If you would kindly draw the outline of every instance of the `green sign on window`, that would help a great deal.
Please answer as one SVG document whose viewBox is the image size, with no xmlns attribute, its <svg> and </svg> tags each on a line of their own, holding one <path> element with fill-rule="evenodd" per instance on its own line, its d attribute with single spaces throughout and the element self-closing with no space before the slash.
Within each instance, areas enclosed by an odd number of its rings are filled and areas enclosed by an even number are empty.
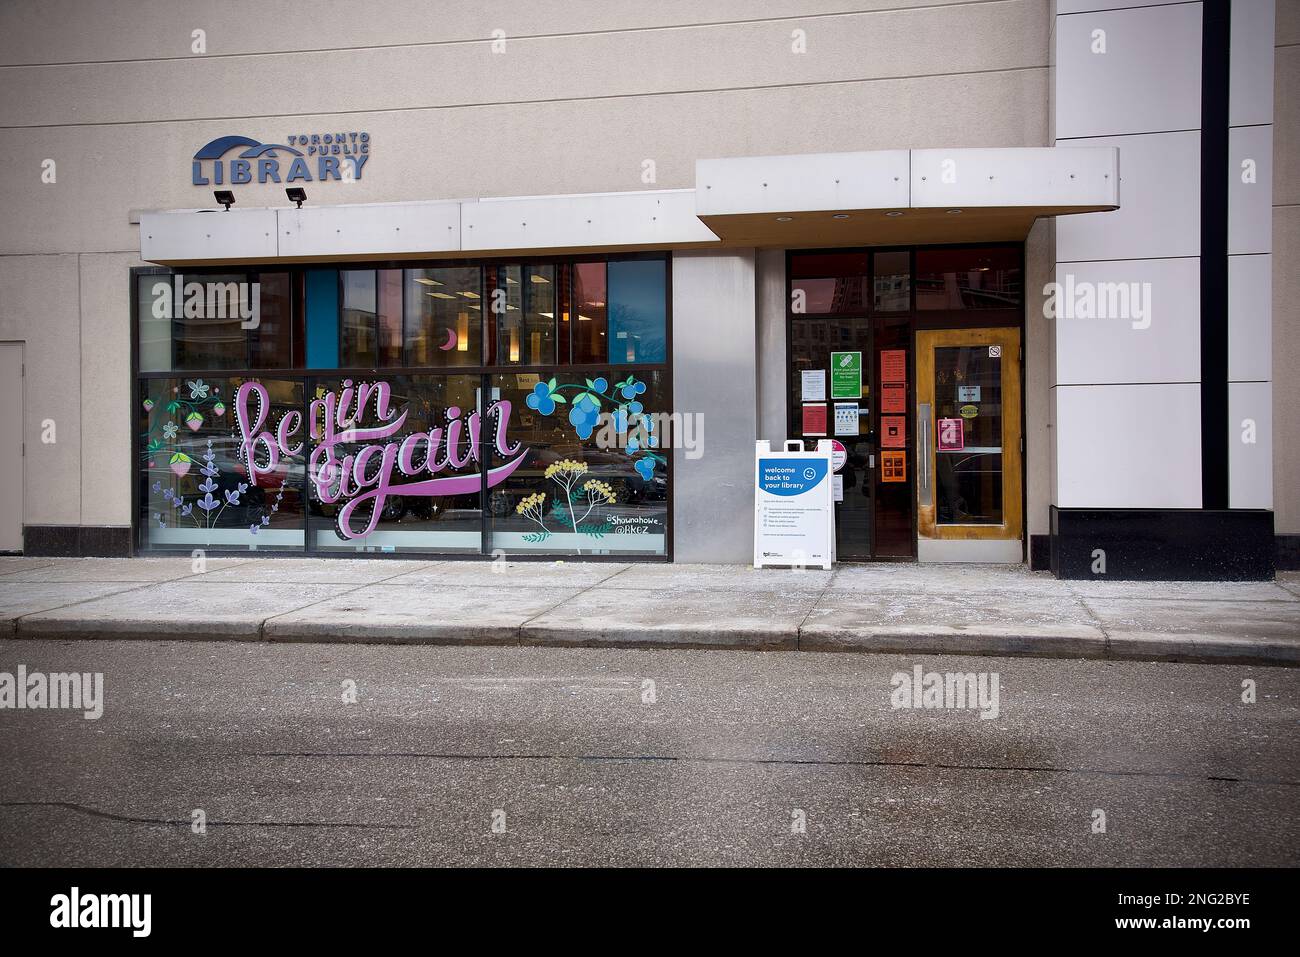
<svg viewBox="0 0 1300 957">
<path fill-rule="evenodd" d="M 862 354 L 859 350 L 852 352 L 831 352 L 831 378 L 832 398 L 846 398 L 859 399 L 862 394 Z"/>
</svg>

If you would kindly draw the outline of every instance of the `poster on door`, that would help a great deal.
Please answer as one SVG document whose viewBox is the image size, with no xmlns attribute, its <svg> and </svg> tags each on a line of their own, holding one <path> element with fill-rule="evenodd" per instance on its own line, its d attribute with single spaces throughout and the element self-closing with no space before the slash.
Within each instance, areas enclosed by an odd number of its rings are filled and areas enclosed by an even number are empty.
<svg viewBox="0 0 1300 957">
<path fill-rule="evenodd" d="M 881 368 L 881 383 L 905 384 L 907 380 L 907 355 L 906 350 L 882 350 L 880 354 Z"/>
<path fill-rule="evenodd" d="M 881 481 L 885 483 L 906 481 L 906 456 L 904 452 L 886 451 L 881 453 Z"/>
<path fill-rule="evenodd" d="M 940 418 L 937 423 L 938 431 L 937 450 L 941 452 L 960 451 L 964 449 L 964 423 L 962 418 Z"/>
<path fill-rule="evenodd" d="M 881 448 L 904 448 L 906 444 L 906 416 L 882 416 L 880 422 Z"/>
</svg>

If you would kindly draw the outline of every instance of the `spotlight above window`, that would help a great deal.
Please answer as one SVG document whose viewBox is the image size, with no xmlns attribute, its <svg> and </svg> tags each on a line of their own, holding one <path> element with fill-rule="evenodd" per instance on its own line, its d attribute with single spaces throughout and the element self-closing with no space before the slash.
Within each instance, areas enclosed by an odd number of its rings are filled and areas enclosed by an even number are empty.
<svg viewBox="0 0 1300 957">
<path fill-rule="evenodd" d="M 895 210 L 886 213 L 886 217 L 900 217 L 903 215 L 903 211 Z"/>
<path fill-rule="evenodd" d="M 300 187 L 290 187 L 285 190 L 288 199 L 292 202 L 296 203 L 297 208 L 301 208 L 307 197 L 304 189 Z"/>
<path fill-rule="evenodd" d="M 225 211 L 229 211 L 230 207 L 236 202 L 233 192 L 228 190 L 216 190 L 213 194 L 216 201 L 225 207 Z"/>
<path fill-rule="evenodd" d="M 832 218 L 838 220 L 846 220 L 850 218 L 850 214 L 844 213 L 836 213 L 838 214 L 833 214 Z"/>
<path fill-rule="evenodd" d="M 776 222 L 789 222 L 793 220 L 793 217 L 785 216 L 780 216 L 776 217 Z"/>
<path fill-rule="evenodd" d="M 957 208 L 949 209 L 946 212 L 951 215 L 961 214 L 964 210 Z"/>
</svg>

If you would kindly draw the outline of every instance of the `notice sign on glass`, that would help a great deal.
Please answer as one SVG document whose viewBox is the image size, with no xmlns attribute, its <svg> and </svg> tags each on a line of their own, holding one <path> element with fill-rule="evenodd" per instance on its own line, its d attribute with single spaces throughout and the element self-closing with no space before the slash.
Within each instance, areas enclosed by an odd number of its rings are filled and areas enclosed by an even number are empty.
<svg viewBox="0 0 1300 957">
<path fill-rule="evenodd" d="M 839 436 L 859 436 L 859 407 L 857 403 L 844 403 L 836 402 L 834 408 L 834 435 Z"/>
<path fill-rule="evenodd" d="M 828 414 L 826 404 L 806 404 L 802 406 L 802 434 L 810 436 L 823 436 L 827 434 L 827 418 Z"/>
<path fill-rule="evenodd" d="M 907 355 L 906 350 L 882 350 L 880 354 L 881 368 L 881 383 L 888 383 L 905 384 L 907 380 Z"/>
<path fill-rule="evenodd" d="M 826 401 L 826 375 L 825 370 L 819 369 L 817 370 L 802 370 L 802 388 L 801 393 L 802 401 Z"/>
<path fill-rule="evenodd" d="M 862 395 L 862 352 L 831 352 L 831 387 L 833 399 L 859 399 Z"/>
<path fill-rule="evenodd" d="M 951 451 L 960 451 L 964 449 L 964 424 L 961 418 L 942 418 L 937 421 L 938 433 L 937 450 L 942 452 Z"/>
<path fill-rule="evenodd" d="M 904 448 L 906 444 L 906 416 L 882 416 L 880 422 L 881 448 Z"/>
<path fill-rule="evenodd" d="M 906 386 L 902 384 L 882 384 L 881 389 L 881 413 L 906 413 Z"/>
<path fill-rule="evenodd" d="M 886 451 L 881 453 L 881 481 L 886 483 L 891 482 L 906 482 L 906 457 L 904 452 Z"/>
</svg>

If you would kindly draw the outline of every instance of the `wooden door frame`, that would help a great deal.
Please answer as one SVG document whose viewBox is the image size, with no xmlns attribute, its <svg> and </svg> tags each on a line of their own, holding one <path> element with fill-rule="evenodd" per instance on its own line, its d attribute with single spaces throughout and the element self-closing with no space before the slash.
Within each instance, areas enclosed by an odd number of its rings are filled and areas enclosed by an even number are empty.
<svg viewBox="0 0 1300 957">
<path fill-rule="evenodd" d="M 915 408 L 919 434 L 921 420 L 920 407 L 927 402 L 934 409 L 934 349 L 944 347 L 1003 345 L 1002 380 L 1002 493 L 1004 522 L 999 525 L 939 525 L 936 521 L 936 499 L 933 490 L 929 506 L 920 504 L 921 469 L 926 468 L 930 477 L 936 474 L 937 419 L 932 413 L 923 453 L 918 442 L 917 456 L 916 509 L 918 538 L 937 540 L 1024 540 L 1023 457 L 1021 447 L 1023 432 L 1021 329 L 999 326 L 982 328 L 938 329 L 916 329 L 914 344 L 916 375 Z M 921 462 L 922 453 L 927 461 Z"/>
</svg>

